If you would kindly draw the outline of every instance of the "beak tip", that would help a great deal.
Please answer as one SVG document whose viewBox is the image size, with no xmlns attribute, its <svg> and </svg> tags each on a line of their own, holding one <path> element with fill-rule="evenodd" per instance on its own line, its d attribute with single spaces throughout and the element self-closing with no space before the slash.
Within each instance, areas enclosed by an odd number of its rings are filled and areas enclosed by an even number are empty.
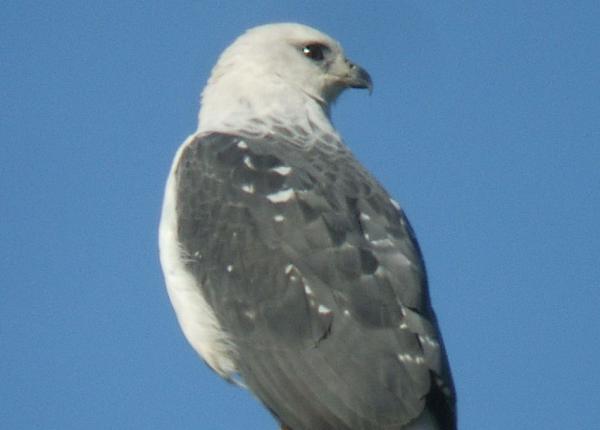
<svg viewBox="0 0 600 430">
<path fill-rule="evenodd" d="M 370 74 L 366 70 L 359 66 L 355 64 L 351 64 L 351 73 L 350 86 L 353 88 L 367 89 L 370 96 L 373 92 L 373 83 Z"/>
</svg>

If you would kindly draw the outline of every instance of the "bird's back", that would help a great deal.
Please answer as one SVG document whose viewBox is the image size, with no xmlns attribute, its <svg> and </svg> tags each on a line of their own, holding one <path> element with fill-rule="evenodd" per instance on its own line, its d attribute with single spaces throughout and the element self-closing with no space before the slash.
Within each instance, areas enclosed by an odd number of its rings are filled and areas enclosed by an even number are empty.
<svg viewBox="0 0 600 430">
<path fill-rule="evenodd" d="M 230 344 L 231 357 L 242 379 L 280 421 L 293 430 L 390 430 L 432 428 L 428 422 L 437 423 L 439 429 L 455 429 L 453 384 L 435 317 L 429 302 L 425 270 L 415 237 L 402 211 L 344 147 L 326 142 L 306 147 L 280 137 L 254 138 L 215 133 L 191 139 L 182 150 L 174 172 L 177 183 L 176 205 L 178 237 L 187 272 L 192 275 Z M 414 427 L 405 426 L 421 417 Z"/>
</svg>

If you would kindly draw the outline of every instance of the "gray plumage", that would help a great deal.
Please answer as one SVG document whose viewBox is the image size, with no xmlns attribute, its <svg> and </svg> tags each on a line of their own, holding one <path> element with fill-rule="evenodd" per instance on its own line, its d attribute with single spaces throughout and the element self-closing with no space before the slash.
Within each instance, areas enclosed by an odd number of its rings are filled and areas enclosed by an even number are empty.
<svg viewBox="0 0 600 430">
<path fill-rule="evenodd" d="M 349 430 L 456 429 L 454 389 L 443 345 L 429 299 L 424 265 L 414 234 L 403 212 L 370 174 L 364 170 L 334 132 L 319 130 L 308 136 L 305 128 L 280 126 L 271 133 L 209 130 L 192 136 L 179 151 L 173 167 L 166 200 L 161 227 L 161 256 L 172 298 L 185 333 L 207 362 L 227 379 L 237 374 L 283 425 L 292 430 Z M 199 306 L 210 314 L 210 321 L 195 320 L 175 285 L 200 296 Z M 194 325 L 210 326 L 210 335 L 193 335 Z M 185 278 L 185 282 L 169 281 L 169 274 Z"/>
</svg>

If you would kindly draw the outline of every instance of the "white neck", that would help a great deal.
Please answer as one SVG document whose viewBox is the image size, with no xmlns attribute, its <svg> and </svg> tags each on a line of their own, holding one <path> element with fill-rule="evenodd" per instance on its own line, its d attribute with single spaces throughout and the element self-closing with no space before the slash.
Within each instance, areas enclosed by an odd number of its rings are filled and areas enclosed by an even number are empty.
<svg viewBox="0 0 600 430">
<path fill-rule="evenodd" d="M 265 77 L 252 79 L 252 71 L 247 69 L 237 73 L 219 74 L 216 69 L 203 92 L 201 108 L 199 114 L 198 133 L 217 132 L 233 133 L 252 136 L 277 134 L 289 138 L 289 134 L 313 136 L 318 139 L 324 135 L 331 135 L 334 141 L 340 142 L 340 138 L 330 120 L 327 105 L 299 88 L 295 87 L 276 76 L 269 78 L 271 82 L 265 82 Z"/>
</svg>

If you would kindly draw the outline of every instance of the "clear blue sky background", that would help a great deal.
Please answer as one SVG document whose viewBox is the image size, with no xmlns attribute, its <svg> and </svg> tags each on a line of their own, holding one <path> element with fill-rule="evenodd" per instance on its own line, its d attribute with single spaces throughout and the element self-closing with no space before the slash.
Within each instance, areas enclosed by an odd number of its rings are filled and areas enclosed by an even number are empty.
<svg viewBox="0 0 600 430">
<path fill-rule="evenodd" d="M 197 357 L 181 335 L 165 291 L 157 255 L 157 228 L 164 181 L 176 147 L 195 128 L 199 94 L 219 53 L 244 29 L 272 21 L 297 21 L 317 27 L 342 41 L 349 56 L 370 71 L 376 84 L 373 96 L 357 91 L 343 95 L 334 110 L 334 120 L 349 145 L 405 208 L 418 234 L 428 264 L 432 294 L 446 340 L 458 392 L 461 429 L 593 429 L 600 419 L 600 1 L 412 1 L 244 2 L 178 1 L 169 2 L 85 1 L 37 2 L 5 1 L 0 8 L 0 274 L 0 427 L 4 429 L 276 429 L 271 417 L 248 394 L 221 381 Z"/>
</svg>

